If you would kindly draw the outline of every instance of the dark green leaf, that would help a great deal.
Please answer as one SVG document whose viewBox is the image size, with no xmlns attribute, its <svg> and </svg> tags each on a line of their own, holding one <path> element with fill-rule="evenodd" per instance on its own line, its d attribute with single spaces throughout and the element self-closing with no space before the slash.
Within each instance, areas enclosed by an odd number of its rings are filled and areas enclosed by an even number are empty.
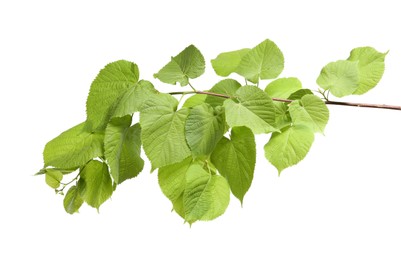
<svg viewBox="0 0 401 260">
<path fill-rule="evenodd" d="M 254 136 L 251 130 L 245 127 L 233 127 L 231 131 L 231 140 L 224 137 L 218 144 L 211 157 L 212 162 L 218 170 L 227 180 L 230 186 L 232 192 L 242 203 L 245 195 L 252 183 L 256 159 L 256 146 Z"/>
<path fill-rule="evenodd" d="M 288 98 L 290 100 L 297 100 L 301 99 L 304 95 L 310 94 L 314 94 L 313 93 L 311 90 L 307 89 L 301 89 L 291 94 Z"/>
</svg>

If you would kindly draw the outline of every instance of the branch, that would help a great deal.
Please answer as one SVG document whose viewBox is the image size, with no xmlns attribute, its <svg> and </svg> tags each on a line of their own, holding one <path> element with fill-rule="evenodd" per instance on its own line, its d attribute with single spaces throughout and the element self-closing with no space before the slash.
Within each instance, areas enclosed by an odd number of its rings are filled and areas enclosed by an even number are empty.
<svg viewBox="0 0 401 260">
<path fill-rule="evenodd" d="M 324 102 L 328 105 L 352 106 L 355 107 L 377 108 L 382 109 L 397 110 L 401 110 L 401 106 L 390 105 L 382 104 L 378 104 L 358 103 L 348 102 L 332 101 L 328 101 L 328 100 Z M 223 94 L 216 93 L 204 91 L 183 91 L 179 92 L 170 92 L 167 94 L 173 95 L 184 94 L 200 94 L 214 96 L 229 99 L 227 98 L 231 98 L 231 96 Z M 284 99 L 278 98 L 272 98 L 272 100 L 280 102 L 291 103 L 293 100 Z"/>
</svg>

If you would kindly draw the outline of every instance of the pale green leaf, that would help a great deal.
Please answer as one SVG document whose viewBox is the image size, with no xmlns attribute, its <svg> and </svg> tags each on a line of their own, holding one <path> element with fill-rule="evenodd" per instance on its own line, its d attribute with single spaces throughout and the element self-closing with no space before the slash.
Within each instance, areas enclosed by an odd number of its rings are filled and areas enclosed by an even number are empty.
<svg viewBox="0 0 401 260">
<path fill-rule="evenodd" d="M 278 77 L 282 71 L 284 67 L 284 58 L 282 53 L 275 43 L 267 39 L 252 49 L 246 54 L 242 57 L 241 61 L 236 70 L 237 73 L 242 76 L 254 83 L 257 83 L 261 79 L 272 79 Z"/>
<path fill-rule="evenodd" d="M 57 137 L 47 143 L 44 150 L 43 154 L 45 166 L 52 166 L 65 169 L 76 168 L 84 165 L 93 158 L 99 157 L 103 155 L 103 141 L 104 135 L 99 133 L 92 133 L 85 130 L 85 123 L 82 123 L 62 133 Z"/>
<path fill-rule="evenodd" d="M 213 86 L 210 90 L 210 92 L 220 94 L 226 95 L 230 97 L 230 96 L 234 96 L 236 92 L 241 86 L 242 85 L 235 80 L 231 79 L 224 79 L 219 82 Z M 207 95 L 205 102 L 213 106 L 214 107 L 219 106 L 223 106 L 223 101 L 224 103 L 225 99 L 226 98 L 213 96 L 211 95 Z"/>
<path fill-rule="evenodd" d="M 152 83 L 148 81 L 142 80 L 133 86 L 126 90 L 126 92 L 124 93 L 116 106 L 113 117 L 122 117 L 126 115 L 130 115 L 134 113 L 139 111 L 146 100 L 152 97 L 152 94 L 156 94 L 157 92 Z"/>
<path fill-rule="evenodd" d="M 57 189 L 60 185 L 60 183 L 63 178 L 63 174 L 61 171 L 54 169 L 53 169 L 49 168 L 51 169 L 46 169 L 45 177 L 45 181 L 47 185 L 54 189 Z"/>
<path fill-rule="evenodd" d="M 307 89 L 301 89 L 291 94 L 288 98 L 290 100 L 298 100 L 302 98 L 304 96 L 309 94 L 313 94 L 313 92 L 311 90 Z"/>
<path fill-rule="evenodd" d="M 227 99 L 224 103 L 226 114 L 226 121 L 230 127 L 241 126 L 245 126 L 251 129 L 256 134 L 273 132 L 278 130 L 275 127 L 275 107 L 270 97 L 263 91 L 255 86 L 245 86 L 238 89 L 235 94 L 236 99 Z"/>
<path fill-rule="evenodd" d="M 290 115 L 288 111 L 288 104 L 287 104 L 283 102 L 273 102 L 275 107 L 275 124 L 278 130 L 285 127 L 291 124 L 292 122 Z"/>
<path fill-rule="evenodd" d="M 161 189 L 163 193 L 168 199 L 174 203 L 177 200 L 181 197 L 185 189 L 186 181 L 186 175 L 189 168 L 192 164 L 192 159 L 193 158 L 189 157 L 184 160 L 178 163 L 177 163 L 159 168 L 158 173 L 158 181 Z"/>
<path fill-rule="evenodd" d="M 273 133 L 268 143 L 264 147 L 265 152 L 265 156 L 277 169 L 280 175 L 282 170 L 289 167 L 294 165 L 304 159 L 308 152 L 314 140 L 314 133 L 308 128 L 304 126 L 300 125 L 295 125 L 282 129 L 282 133 Z"/>
<path fill-rule="evenodd" d="M 205 61 L 203 56 L 199 50 L 193 45 L 190 45 L 175 57 L 172 57 L 170 62 L 162 68 L 159 72 L 154 74 L 154 77 L 165 83 L 176 85 L 177 81 L 182 86 L 188 85 L 189 78 L 193 79 L 198 77 L 204 73 L 205 69 Z"/>
<path fill-rule="evenodd" d="M 204 170 L 200 165 L 192 164 L 187 172 L 186 179 L 186 185 L 183 197 L 183 202 L 185 213 L 185 220 L 191 224 L 198 220 L 213 220 L 224 213 L 229 203 L 230 195 L 230 188 L 225 178 L 217 175 L 212 175 Z"/>
<path fill-rule="evenodd" d="M 225 127 L 224 112 L 222 107 L 214 108 L 207 103 L 196 106 L 191 109 L 185 125 L 185 133 L 187 142 L 194 156 L 207 155 L 211 154 L 216 145 L 223 136 L 225 132 Z"/>
<path fill-rule="evenodd" d="M 89 129 L 98 130 L 103 130 L 113 114 L 114 114 L 115 107 L 121 96 L 128 88 L 133 87 L 139 78 L 139 71 L 136 64 L 125 60 L 120 60 L 109 64 L 101 70 L 91 85 L 86 105 L 87 115 L 87 125 Z"/>
<path fill-rule="evenodd" d="M 187 99 L 186 100 L 183 105 L 182 107 L 184 107 L 191 108 L 204 103 L 207 96 L 208 95 L 199 94 L 195 94 L 197 95 L 193 95 Z"/>
<path fill-rule="evenodd" d="M 238 50 L 229 52 L 225 52 L 218 55 L 215 59 L 211 60 L 211 64 L 217 75 L 225 77 L 229 76 L 231 73 L 236 72 L 236 70 L 241 61 L 242 57 L 250 51 L 250 49 L 248 48 Z"/>
<path fill-rule="evenodd" d="M 265 91 L 270 97 L 275 98 L 279 98 L 286 99 L 293 93 L 302 88 L 302 84 L 298 79 L 294 77 L 289 77 L 291 78 L 280 78 L 273 81 L 269 83 L 265 89 Z"/>
<path fill-rule="evenodd" d="M 385 66 L 384 61 L 386 56 L 388 52 L 384 53 L 381 53 L 371 47 L 360 47 L 352 50 L 350 56 L 347 60 L 354 61 L 358 61 L 359 80 L 359 84 L 357 89 L 352 93 L 360 95 L 365 93 L 376 86 L 382 77 L 384 72 Z"/>
<path fill-rule="evenodd" d="M 70 214 L 74 214 L 74 213 L 78 212 L 79 208 L 80 208 L 84 201 L 82 197 L 80 196 L 78 188 L 74 184 L 68 191 L 64 198 L 63 203 L 65 211 Z"/>
<path fill-rule="evenodd" d="M 351 94 L 355 92 L 358 87 L 359 83 L 359 77 L 358 62 L 342 60 L 337 61 L 329 63 L 322 69 L 320 74 L 316 81 L 318 85 L 322 88 L 326 90 L 330 90 L 330 93 L 337 97 L 343 97 Z"/>
<path fill-rule="evenodd" d="M 85 186 L 81 195 L 86 203 L 91 206 L 95 208 L 99 209 L 100 205 L 104 203 L 108 199 L 111 197 L 113 190 L 112 180 L 108 170 L 107 164 L 94 160 L 92 160 L 85 166 L 81 172 L 79 182 L 85 183 L 80 186 Z"/>
<path fill-rule="evenodd" d="M 152 165 L 152 169 L 179 162 L 191 155 L 191 152 L 187 144 L 185 136 L 185 122 L 189 112 L 189 108 L 183 108 L 177 111 L 178 102 L 175 98 L 168 94 L 157 94 L 152 97 L 152 99 L 147 100 L 143 106 L 140 115 L 140 122 L 142 129 L 142 140 L 144 150 Z"/>
<path fill-rule="evenodd" d="M 126 116 L 121 118 L 113 118 L 108 125 L 106 129 L 104 142 L 105 144 L 105 157 L 110 167 L 111 174 L 115 182 L 119 184 L 126 180 L 137 176 L 142 171 L 144 164 L 144 162 L 140 156 L 141 149 L 141 141 L 140 137 L 141 131 L 139 124 L 130 127 L 131 123 L 131 116 Z"/>
<path fill-rule="evenodd" d="M 256 159 L 256 147 L 254 135 L 250 129 L 245 127 L 234 127 L 231 131 L 230 139 L 224 137 L 218 144 L 211 157 L 212 162 L 218 170 L 227 180 L 230 186 L 232 192 L 242 203 L 245 195 L 252 183 Z"/>
<path fill-rule="evenodd" d="M 323 133 L 329 119 L 329 111 L 325 103 L 318 97 L 312 94 L 304 95 L 300 100 L 293 101 L 289 106 L 289 111 L 294 125 L 303 125 L 309 127 L 312 131 L 316 132 Z"/>
</svg>

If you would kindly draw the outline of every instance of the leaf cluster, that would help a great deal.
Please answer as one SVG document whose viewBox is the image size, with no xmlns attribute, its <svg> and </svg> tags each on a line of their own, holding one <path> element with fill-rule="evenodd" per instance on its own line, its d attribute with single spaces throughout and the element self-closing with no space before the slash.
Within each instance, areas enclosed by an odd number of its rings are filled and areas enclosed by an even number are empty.
<svg viewBox="0 0 401 260">
<path fill-rule="evenodd" d="M 386 53 L 381 53 L 370 47 L 353 48 L 348 59 L 332 62 L 323 67 L 316 83 L 321 87 L 316 96 L 311 89 L 303 88 L 301 81 L 294 77 L 279 77 L 284 68 L 284 57 L 277 45 L 272 40 L 266 40 L 254 47 L 221 53 L 210 62 L 216 74 L 225 78 L 205 90 L 196 90 L 189 81 L 200 76 L 205 72 L 205 58 L 195 46 L 191 45 L 175 56 L 153 76 L 164 83 L 190 87 L 192 91 L 163 93 L 158 91 L 151 82 L 140 78 L 138 66 L 132 62 L 121 60 L 110 63 L 101 70 L 91 85 L 86 104 L 87 117 L 85 121 L 67 130 L 46 144 L 43 154 L 44 168 L 37 174 L 44 174 L 46 183 L 58 193 L 64 195 L 64 189 L 68 187 L 64 200 L 64 209 L 71 214 L 76 213 L 84 202 L 97 209 L 110 198 L 120 184 L 137 176 L 144 168 L 143 152 L 151 164 L 152 171 L 158 170 L 158 179 L 161 190 L 170 201 L 175 212 L 190 224 L 202 220 L 212 220 L 223 214 L 229 203 L 231 193 L 242 203 L 253 181 L 256 159 L 255 134 L 262 134 L 267 137 L 264 152 L 266 159 L 280 172 L 304 159 L 313 144 L 315 134 L 323 134 L 329 119 L 329 111 L 325 103 L 330 92 L 337 97 L 363 94 L 376 86 L 383 74 Z M 173 95 L 194 94 L 183 103 Z M 235 73 L 244 79 L 244 85 L 232 78 L 226 78 Z M 139 121 L 133 120 L 134 113 L 139 113 Z M 75 177 L 67 177 L 73 172 L 77 173 Z"/>
</svg>

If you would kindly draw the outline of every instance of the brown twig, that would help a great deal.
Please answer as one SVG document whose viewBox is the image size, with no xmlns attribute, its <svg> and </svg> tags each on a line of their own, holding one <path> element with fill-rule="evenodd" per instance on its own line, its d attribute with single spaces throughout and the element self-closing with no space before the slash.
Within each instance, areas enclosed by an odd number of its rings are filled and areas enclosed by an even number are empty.
<svg viewBox="0 0 401 260">
<path fill-rule="evenodd" d="M 382 104 L 376 104 L 360 103 L 346 102 L 334 101 L 330 101 L 326 100 L 325 103 L 328 105 L 334 105 L 347 106 L 360 107 L 373 108 L 384 109 L 397 110 L 401 110 L 401 106 L 390 105 Z M 200 94 L 214 96 L 224 98 L 231 98 L 231 96 L 223 94 L 216 93 L 204 91 L 186 91 L 182 92 L 173 92 L 167 93 L 171 95 L 186 94 Z M 271 98 L 275 101 L 289 103 L 291 103 L 293 100 L 284 99 L 278 98 Z"/>
</svg>

